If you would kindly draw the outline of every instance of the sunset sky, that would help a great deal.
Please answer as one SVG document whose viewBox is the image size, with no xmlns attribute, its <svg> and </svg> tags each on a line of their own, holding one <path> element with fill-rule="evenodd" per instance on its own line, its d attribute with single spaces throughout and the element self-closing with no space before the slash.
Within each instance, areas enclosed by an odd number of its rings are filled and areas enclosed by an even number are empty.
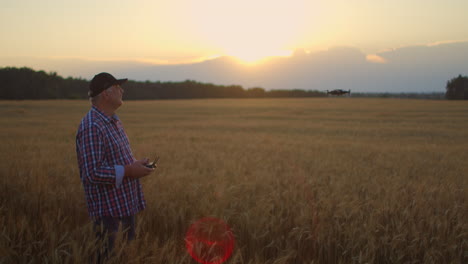
<svg viewBox="0 0 468 264">
<path fill-rule="evenodd" d="M 468 19 L 466 15 L 468 0 L 347 0 L 309 1 L 295 0 L 278 1 L 270 0 L 237 0 L 233 1 L 213 0 L 172 0 L 168 1 L 146 0 L 122 0 L 118 1 L 84 0 L 77 1 L 57 0 L 3 0 L 0 12 L 0 33 L 2 37 L 0 53 L 0 59 L 7 56 L 10 64 L 17 56 L 22 63 L 31 57 L 40 58 L 77 58 L 91 60 L 132 60 L 156 63 L 176 63 L 196 61 L 223 55 L 230 55 L 249 62 L 268 56 L 286 56 L 299 47 L 311 51 L 323 50 L 336 46 L 349 46 L 357 48 L 369 55 L 384 50 L 413 45 L 425 45 L 439 42 L 464 41 L 468 40 Z"/>
</svg>

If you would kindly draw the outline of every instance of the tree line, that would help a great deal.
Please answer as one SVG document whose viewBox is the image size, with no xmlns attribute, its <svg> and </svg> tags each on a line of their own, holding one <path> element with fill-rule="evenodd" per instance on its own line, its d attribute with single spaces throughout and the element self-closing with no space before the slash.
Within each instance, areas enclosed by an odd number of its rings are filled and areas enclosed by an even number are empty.
<svg viewBox="0 0 468 264">
<path fill-rule="evenodd" d="M 266 90 L 260 87 L 256 87 L 245 89 L 239 85 L 217 85 L 210 83 L 203 83 L 192 80 L 188 80 L 181 82 L 139 82 L 130 80 L 124 86 L 126 100 L 183 99 L 212 98 L 271 98 L 294 97 L 327 97 L 326 92 L 317 90 L 286 89 L 282 90 Z M 81 78 L 63 78 L 55 72 L 36 71 L 30 68 L 0 67 L 0 99 L 14 100 L 37 99 L 87 99 L 89 81 Z M 468 99 L 468 77 L 461 75 L 448 81 L 445 95 L 441 93 L 353 93 L 352 97 L 407 98 L 441 99 L 445 98 L 450 99 Z"/>
<path fill-rule="evenodd" d="M 468 100 L 468 76 L 464 76 L 460 75 L 459 76 L 452 79 L 447 82 L 446 89 L 446 98 L 450 100 Z"/>
<path fill-rule="evenodd" d="M 126 100 L 161 99 L 183 99 L 206 98 L 254 98 L 297 97 L 323 97 L 327 95 L 321 91 L 309 90 L 275 90 L 267 91 L 260 87 L 256 87 L 245 89 L 239 85 L 217 85 L 209 83 L 204 83 L 188 80 L 181 82 L 140 82 L 129 80 L 124 86 Z M 84 79 L 71 77 L 65 78 L 60 76 L 55 72 L 47 73 L 43 71 L 36 71 L 30 68 L 25 68 L 6 67 L 0 69 L 0 99 L 18 100 L 31 99 L 86 99 L 89 85 L 89 81 Z"/>
</svg>

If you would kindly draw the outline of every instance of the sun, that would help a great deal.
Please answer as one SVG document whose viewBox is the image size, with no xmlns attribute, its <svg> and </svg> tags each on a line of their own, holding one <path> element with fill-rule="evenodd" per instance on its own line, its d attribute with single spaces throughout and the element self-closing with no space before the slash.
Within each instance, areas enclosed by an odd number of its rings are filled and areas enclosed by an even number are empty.
<svg viewBox="0 0 468 264">
<path fill-rule="evenodd" d="M 282 1 L 260 0 L 253 1 L 249 0 L 223 1 L 214 0 L 206 0 L 202 1 L 192 1 L 190 8 L 192 12 L 191 23 L 192 32 L 198 36 L 200 40 L 209 44 L 217 53 L 235 57 L 246 64 L 255 64 L 267 57 L 278 56 L 288 56 L 297 45 L 300 38 L 305 19 L 310 15 L 306 0 Z"/>
</svg>

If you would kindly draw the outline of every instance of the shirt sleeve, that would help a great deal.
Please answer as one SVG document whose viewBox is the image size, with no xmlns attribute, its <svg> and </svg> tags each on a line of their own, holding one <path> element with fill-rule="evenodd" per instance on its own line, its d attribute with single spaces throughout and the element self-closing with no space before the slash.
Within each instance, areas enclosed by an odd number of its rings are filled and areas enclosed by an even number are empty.
<svg viewBox="0 0 468 264">
<path fill-rule="evenodd" d="M 123 179 L 125 171 L 124 166 L 120 165 L 115 165 L 114 168 L 115 168 L 116 178 L 116 187 L 119 188 L 121 186 Z"/>
<path fill-rule="evenodd" d="M 80 160 L 80 167 L 82 171 L 82 180 L 95 184 L 116 184 L 116 170 L 114 166 L 107 165 L 105 161 L 105 149 L 104 138 L 101 131 L 94 124 L 81 131 L 77 136 L 78 159 Z"/>
</svg>

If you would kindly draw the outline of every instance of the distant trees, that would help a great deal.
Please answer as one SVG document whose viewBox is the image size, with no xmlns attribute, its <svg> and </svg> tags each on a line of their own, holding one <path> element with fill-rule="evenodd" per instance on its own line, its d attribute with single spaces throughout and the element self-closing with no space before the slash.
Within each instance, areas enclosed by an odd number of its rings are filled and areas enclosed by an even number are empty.
<svg viewBox="0 0 468 264">
<path fill-rule="evenodd" d="M 217 85 L 209 83 L 202 83 L 191 80 L 187 80 L 182 82 L 152 82 L 148 81 L 142 82 L 130 81 L 124 85 L 125 93 L 125 99 L 133 100 L 152 99 L 182 99 L 205 98 L 256 98 L 279 97 L 310 97 L 325 96 L 323 92 L 315 91 L 293 90 L 276 90 L 266 91 L 260 87 L 256 87 L 245 90 L 241 85 Z M 70 78 L 64 79 L 55 72 L 47 73 L 43 71 L 35 71 L 29 68 L 17 68 L 7 67 L 5 68 L 0 68 L 0 99 L 11 99 L 15 100 L 34 99 L 86 99 L 89 85 L 89 80 Z"/>
<path fill-rule="evenodd" d="M 410 99 L 421 99 L 440 100 L 445 99 L 445 92 L 416 93 L 416 92 L 407 93 L 403 92 L 399 93 L 390 93 L 386 92 L 382 93 L 370 93 L 354 92 L 351 97 L 366 98 L 389 98 Z"/>
<path fill-rule="evenodd" d="M 43 71 L 35 71 L 27 67 L 21 68 L 8 67 L 4 68 L 0 68 L 0 99 L 13 99 L 17 100 L 32 99 L 39 99 L 82 98 L 86 96 L 86 90 L 82 88 L 88 86 L 88 81 L 81 79 L 76 79 L 70 78 L 64 79 L 55 72 L 47 73 Z"/>
<path fill-rule="evenodd" d="M 452 100 L 468 100 L 468 77 L 466 76 L 459 75 L 459 76 L 448 81 L 446 87 L 446 98 Z"/>
<path fill-rule="evenodd" d="M 248 89 L 246 92 L 247 97 L 253 98 L 258 97 L 265 97 L 265 90 L 263 88 L 259 87 L 255 87 Z"/>
<path fill-rule="evenodd" d="M 315 90 L 286 89 L 266 90 L 260 87 L 254 87 L 246 89 L 239 85 L 217 85 L 210 83 L 203 83 L 192 80 L 186 80 L 182 82 L 154 82 L 148 81 L 142 82 L 130 81 L 124 85 L 125 93 L 125 99 L 130 100 L 176 99 L 217 98 L 283 98 L 326 97 L 326 92 Z M 89 81 L 81 78 L 64 78 L 53 72 L 36 71 L 25 67 L 21 68 L 8 67 L 0 69 L 0 99 L 14 100 L 37 99 L 87 99 Z M 447 82 L 445 97 L 449 99 L 468 99 L 468 77 L 461 75 Z M 379 97 L 440 99 L 444 98 L 444 92 L 439 93 L 353 93 L 353 97 Z"/>
</svg>

